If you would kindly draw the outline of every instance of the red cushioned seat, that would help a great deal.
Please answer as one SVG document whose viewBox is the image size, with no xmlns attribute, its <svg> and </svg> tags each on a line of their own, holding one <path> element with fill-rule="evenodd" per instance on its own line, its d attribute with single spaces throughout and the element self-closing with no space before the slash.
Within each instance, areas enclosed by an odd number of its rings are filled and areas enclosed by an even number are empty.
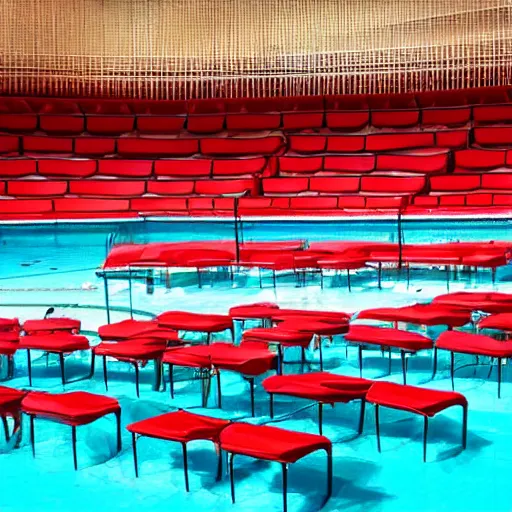
<svg viewBox="0 0 512 512">
<path fill-rule="evenodd" d="M 117 421 L 117 451 L 122 450 L 120 421 L 121 411 L 119 402 L 115 399 L 82 391 L 76 391 L 60 394 L 51 394 L 43 392 L 31 392 L 22 400 L 22 411 L 30 416 L 31 428 L 32 435 L 31 440 L 33 454 L 35 457 L 34 418 L 39 417 L 72 426 L 72 435 L 74 466 L 77 470 L 76 435 L 76 426 L 88 424 L 109 414 L 115 414 Z"/>
<path fill-rule="evenodd" d="M 266 178 L 262 180 L 263 191 L 265 195 L 269 196 L 290 195 L 303 193 L 308 191 L 309 187 L 309 182 L 308 178 L 304 178 Z"/>
<path fill-rule="evenodd" d="M 0 214 L 14 215 L 15 214 L 47 214 L 53 212 L 53 205 L 51 199 L 24 199 L 20 200 L 4 200 L 0 201 Z"/>
<path fill-rule="evenodd" d="M 68 187 L 68 183 L 64 181 L 59 181 L 25 180 L 21 181 L 11 181 L 7 182 L 7 194 L 16 197 L 58 197 L 66 194 Z"/>
<path fill-rule="evenodd" d="M 165 102 L 159 101 L 135 101 L 130 104 L 131 108 L 137 116 L 137 128 L 140 133 L 159 134 L 176 133 L 183 129 L 186 118 L 186 102 L 174 100 Z"/>
<path fill-rule="evenodd" d="M 260 174 L 264 171 L 267 163 L 266 158 L 262 157 L 256 158 L 233 159 L 227 160 L 213 160 L 213 168 L 212 172 L 213 176 L 252 176 Z"/>
<path fill-rule="evenodd" d="M 0 332 L 19 331 L 20 329 L 20 324 L 18 319 L 16 318 L 0 318 Z"/>
<path fill-rule="evenodd" d="M 430 187 L 430 192 L 433 193 L 460 192 L 468 192 L 480 189 L 481 185 L 481 175 L 477 174 L 473 175 L 469 174 L 468 175 L 456 174 L 458 175 L 436 176 L 429 177 Z"/>
<path fill-rule="evenodd" d="M 132 439 L 134 458 L 135 474 L 138 478 L 137 450 L 136 445 L 137 435 L 159 439 L 178 442 L 182 444 L 185 474 L 185 485 L 188 493 L 189 489 L 187 447 L 187 442 L 198 440 L 208 440 L 218 445 L 220 432 L 231 423 L 229 421 L 191 413 L 183 410 L 180 410 L 160 415 L 143 420 L 127 425 L 127 430 L 132 433 Z M 220 478 L 222 473 L 222 453 L 219 451 L 219 464 L 217 477 Z"/>
<path fill-rule="evenodd" d="M 23 323 L 22 329 L 28 334 L 45 333 L 61 331 L 76 333 L 80 331 L 82 321 L 74 319 L 61 317 L 63 318 L 55 317 L 57 318 L 50 318 L 35 320 L 28 320 Z"/>
<path fill-rule="evenodd" d="M 3 159 L 5 160 L 0 160 L 0 177 L 5 177 L 9 179 L 22 177 L 34 175 L 36 174 L 36 161 L 34 160 L 23 159 L 17 160 L 7 160 Z"/>
<path fill-rule="evenodd" d="M 463 169 L 468 170 L 498 169 L 505 166 L 506 151 L 469 149 L 468 149 L 468 150 L 455 151 L 455 164 L 456 170 Z"/>
<path fill-rule="evenodd" d="M 243 334 L 243 341 L 246 342 L 262 343 L 267 344 L 277 344 L 286 347 L 290 347 L 297 346 L 305 348 L 308 347 L 312 340 L 313 334 L 309 332 L 304 332 L 293 330 L 277 328 L 256 328 L 247 330 Z"/>
<path fill-rule="evenodd" d="M 336 322 L 332 319 L 324 321 L 322 318 L 318 318 L 304 319 L 298 316 L 296 317 L 291 316 L 285 318 L 283 322 L 279 324 L 279 329 L 290 330 L 296 330 L 302 332 L 310 333 L 319 336 L 332 336 L 345 334 L 349 331 L 348 321 L 342 321 Z"/>
<path fill-rule="evenodd" d="M 269 155 L 276 154 L 279 150 L 283 148 L 285 140 L 279 136 L 267 136 L 269 137 L 249 138 L 202 138 L 200 141 L 200 152 L 205 155 L 221 156 L 226 155 Z"/>
<path fill-rule="evenodd" d="M 164 352 L 162 360 L 164 364 L 187 367 L 198 368 L 211 368 L 211 362 L 210 353 L 211 345 L 199 345 L 197 346 L 175 347 L 170 348 Z M 174 393 L 173 382 L 171 378 L 171 396 L 173 397 Z"/>
<path fill-rule="evenodd" d="M 407 133 L 385 134 L 375 134 L 367 135 L 365 139 L 365 147 L 366 151 L 376 151 L 374 152 L 396 150 L 414 148 L 427 148 L 436 146 L 435 145 L 434 133 L 421 132 L 423 133 Z"/>
<path fill-rule="evenodd" d="M 121 212 L 129 210 L 129 201 L 125 199 L 108 199 L 62 198 L 54 199 L 54 208 L 56 212 L 95 212 L 99 213 L 112 212 Z"/>
<path fill-rule="evenodd" d="M 474 128 L 473 132 L 475 144 L 485 147 L 498 146 L 510 146 L 512 143 L 512 128 L 500 126 L 501 127 L 478 127 Z"/>
<path fill-rule="evenodd" d="M 98 334 L 103 341 L 120 341 L 134 338 L 147 337 L 163 337 L 169 341 L 179 341 L 176 331 L 159 328 L 157 320 L 141 321 L 129 319 L 115 323 L 103 325 L 98 328 Z"/>
<path fill-rule="evenodd" d="M 160 176 L 182 178 L 203 178 L 210 177 L 212 172 L 212 160 L 208 159 L 190 159 L 188 160 L 158 160 L 154 162 L 156 176 Z"/>
<path fill-rule="evenodd" d="M 369 122 L 370 116 L 369 109 L 365 95 L 352 95 L 348 96 L 341 95 L 337 96 L 325 96 L 326 124 L 330 129 L 348 131 L 358 131 L 364 128 Z"/>
<path fill-rule="evenodd" d="M 119 135 L 124 133 L 128 133 L 133 131 L 135 127 L 135 116 L 131 115 L 113 115 L 91 114 L 86 114 L 85 118 L 86 122 L 86 130 L 90 133 L 96 135 Z"/>
<path fill-rule="evenodd" d="M 443 107 L 435 108 L 437 107 L 423 108 L 422 111 L 422 117 L 421 121 L 423 126 L 459 126 L 467 124 L 470 120 L 471 116 L 471 107 Z"/>
<path fill-rule="evenodd" d="M 6 356 L 10 359 L 15 354 L 19 347 L 20 332 L 14 331 L 0 331 L 0 355 Z M 13 370 L 12 372 L 10 368 L 8 368 L 8 377 L 12 377 Z"/>
<path fill-rule="evenodd" d="M 199 180 L 195 182 L 195 193 L 199 195 L 222 196 L 236 196 L 249 195 L 255 192 L 256 188 L 256 182 L 252 177 L 247 179 L 214 180 Z"/>
<path fill-rule="evenodd" d="M 448 153 L 443 153 L 439 154 L 427 154 L 405 155 L 377 155 L 376 171 L 382 171 L 414 172 L 421 173 L 437 173 L 446 172 L 448 167 Z"/>
<path fill-rule="evenodd" d="M 201 332 L 210 334 L 214 332 L 220 332 L 233 329 L 233 325 L 231 317 L 224 315 L 204 314 L 192 313 L 180 311 L 168 311 L 157 316 L 158 326 L 179 330 Z"/>
<path fill-rule="evenodd" d="M 0 112 L 0 130 L 7 132 L 31 132 L 37 129 L 37 115 L 34 113 L 16 113 L 4 114 Z"/>
<path fill-rule="evenodd" d="M 290 200 L 290 205 L 291 211 L 296 211 L 298 212 L 302 210 L 307 211 L 332 210 L 336 210 L 338 206 L 338 197 L 291 197 Z M 337 193 L 332 190 L 328 193 Z"/>
<path fill-rule="evenodd" d="M 441 349 L 448 350 L 453 352 L 493 357 L 504 358 L 512 357 L 512 341 L 500 341 L 488 336 L 456 331 L 444 331 L 438 338 L 436 342 L 436 348 Z"/>
<path fill-rule="evenodd" d="M 125 177 L 144 178 L 152 176 L 153 161 L 149 160 L 110 160 L 102 159 L 98 161 L 98 175 L 106 176 Z"/>
<path fill-rule="evenodd" d="M 265 302 L 260 303 L 249 304 L 232 307 L 229 311 L 229 315 L 235 320 L 240 320 L 261 319 L 263 320 L 272 318 L 272 316 L 279 308 L 278 304 Z"/>
<path fill-rule="evenodd" d="M 360 155 L 349 155 L 327 156 L 324 157 L 323 171 L 326 173 L 340 173 L 359 174 L 371 172 L 375 169 L 376 159 L 375 155 L 367 154 L 362 154 Z"/>
<path fill-rule="evenodd" d="M 117 153 L 123 156 L 127 156 L 164 157 L 180 157 L 191 156 L 199 152 L 199 139 L 150 139 L 142 138 L 124 137 L 117 140 Z"/>
<path fill-rule="evenodd" d="M 289 174 L 301 174 L 312 175 L 322 171 L 323 167 L 323 157 L 292 157 L 282 156 L 278 158 L 278 167 L 279 175 L 283 176 Z"/>
<path fill-rule="evenodd" d="M 316 192 L 322 194 L 330 194 L 334 195 L 341 194 L 358 193 L 360 189 L 360 177 L 312 177 L 309 181 L 309 190 L 312 192 Z"/>
<path fill-rule="evenodd" d="M 321 153 L 326 151 L 327 145 L 327 137 L 318 135 L 289 135 L 288 140 L 290 147 L 290 151 L 306 154 L 309 153 Z"/>
<path fill-rule="evenodd" d="M 440 148 L 453 149 L 462 149 L 467 148 L 470 144 L 469 140 L 470 130 L 447 130 L 445 131 L 437 131 L 435 134 L 436 146 Z"/>
<path fill-rule="evenodd" d="M 95 175 L 97 170 L 97 162 L 93 160 L 63 159 L 42 159 L 38 161 L 38 174 L 46 177 L 81 178 L 86 178 Z"/>
<path fill-rule="evenodd" d="M 500 190 L 508 191 L 512 190 L 512 174 L 508 173 L 500 173 L 498 174 L 483 174 L 482 177 L 481 187 L 484 189 L 502 191 Z"/>
<path fill-rule="evenodd" d="M 72 334 L 65 332 L 58 332 L 51 334 L 36 334 L 28 336 L 22 336 L 20 339 L 20 348 L 30 350 L 40 350 L 57 353 L 62 353 L 86 350 L 90 349 L 88 339 L 84 336 Z"/>
<path fill-rule="evenodd" d="M 414 126 L 419 123 L 419 110 L 416 103 L 414 94 L 401 94 L 371 95 L 367 97 L 371 113 L 370 121 L 373 126 L 380 128 L 388 127 L 393 128 L 407 127 Z"/>
<path fill-rule="evenodd" d="M 194 194 L 194 190 L 196 182 L 194 181 L 147 181 L 147 190 L 148 194 L 162 195 L 177 196 L 189 196 Z"/>
<path fill-rule="evenodd" d="M 512 331 L 512 313 L 499 313 L 486 317 L 479 321 L 478 326 L 481 329 L 493 329 L 502 330 L 507 332 Z"/>
<path fill-rule="evenodd" d="M 459 393 L 422 388 L 423 387 L 408 386 L 387 382 L 375 382 L 366 395 L 366 400 L 371 403 L 375 404 L 378 449 L 380 453 L 379 407 L 382 406 L 410 412 L 424 416 L 423 458 L 426 462 L 426 446 L 428 426 L 428 418 L 452 406 L 462 406 L 463 410 L 463 422 L 462 445 L 466 449 L 467 429 L 467 401 L 465 397 Z"/>
<path fill-rule="evenodd" d="M 490 313 L 512 312 L 512 294 L 493 292 L 455 292 L 435 297 L 432 302 L 435 304 L 444 304 L 464 309 L 484 311 Z"/>
<path fill-rule="evenodd" d="M 281 124 L 281 114 L 276 112 L 258 113 L 241 112 L 237 113 L 233 112 L 233 113 L 228 112 L 226 116 L 226 126 L 229 131 L 252 131 L 275 130 L 280 128 Z"/>
<path fill-rule="evenodd" d="M 142 196 L 145 192 L 146 183 L 143 181 L 106 180 L 105 180 L 82 180 L 78 181 L 71 181 L 69 184 L 69 194 L 85 197 L 133 197 Z"/>
<path fill-rule="evenodd" d="M 402 322 L 420 325 L 446 325 L 452 327 L 460 327 L 470 322 L 471 316 L 469 312 L 448 306 L 432 304 L 415 304 L 415 305 L 396 308 L 377 308 L 364 310 L 358 313 L 357 319 L 370 319 L 388 322 Z"/>
<path fill-rule="evenodd" d="M 187 120 L 187 131 L 195 133 L 214 133 L 222 131 L 224 127 L 226 106 L 223 100 L 219 99 L 208 99 L 204 100 L 192 100 L 187 103 L 187 109 L 188 113 Z"/>
<path fill-rule="evenodd" d="M 73 139 L 65 137 L 60 138 L 56 137 L 42 136 L 23 136 L 21 140 L 24 153 L 44 153 L 67 154 L 73 153 Z"/>
<path fill-rule="evenodd" d="M 85 117 L 81 114 L 63 114 L 41 113 L 39 116 L 39 126 L 41 130 L 47 133 L 59 135 L 78 135 L 85 131 Z"/>
<path fill-rule="evenodd" d="M 0 136 L 0 154 L 17 154 L 21 152 L 20 138 L 13 136 Z"/>
<path fill-rule="evenodd" d="M 344 136 L 332 135 L 327 137 L 327 143 L 325 151 L 329 153 L 350 153 L 362 151 L 365 149 L 365 136 L 360 136 L 350 135 Z"/>
<path fill-rule="evenodd" d="M 74 152 L 76 155 L 89 156 L 102 156 L 114 154 L 116 153 L 116 139 L 112 138 L 90 137 L 76 137 L 74 145 Z"/>
<path fill-rule="evenodd" d="M 133 211 L 143 213 L 165 212 L 181 214 L 189 214 L 187 200 L 182 198 L 148 198 L 139 198 L 130 200 L 130 210 Z"/>
<path fill-rule="evenodd" d="M 425 177 L 421 176 L 409 177 L 379 176 L 361 176 L 361 193 L 366 194 L 393 195 L 392 196 L 414 194 L 421 192 L 424 188 L 426 183 Z"/>
<path fill-rule="evenodd" d="M 417 333 L 394 329 L 380 327 L 361 325 L 351 325 L 348 333 L 346 334 L 345 339 L 350 342 L 355 343 L 372 344 L 384 347 L 391 347 L 410 352 L 414 352 L 433 348 L 433 343 L 431 339 Z"/>
<path fill-rule="evenodd" d="M 508 104 L 508 97 L 505 103 L 493 105 L 473 105 L 473 118 L 476 124 L 489 124 L 510 123 L 512 120 L 512 105 Z"/>
<path fill-rule="evenodd" d="M 254 425 L 243 423 L 234 423 L 223 429 L 220 434 L 220 447 L 231 454 L 230 461 L 230 467 L 232 502 L 235 503 L 235 495 L 233 461 L 234 454 L 243 455 L 260 459 L 275 461 L 282 463 L 283 485 L 283 496 L 284 510 L 287 511 L 287 464 L 295 462 L 301 458 L 317 450 L 325 450 L 328 457 L 328 484 L 327 499 L 332 495 L 332 446 L 330 441 L 323 436 L 302 433 L 269 426 Z"/>
<path fill-rule="evenodd" d="M 0 386 L 0 416 L 3 420 L 5 438 L 7 442 L 12 437 L 21 429 L 21 404 L 24 397 L 26 396 L 27 392 L 25 391 L 3 386 Z M 9 433 L 8 426 L 6 419 L 8 417 L 14 418 L 14 424 L 12 433 Z"/>
</svg>

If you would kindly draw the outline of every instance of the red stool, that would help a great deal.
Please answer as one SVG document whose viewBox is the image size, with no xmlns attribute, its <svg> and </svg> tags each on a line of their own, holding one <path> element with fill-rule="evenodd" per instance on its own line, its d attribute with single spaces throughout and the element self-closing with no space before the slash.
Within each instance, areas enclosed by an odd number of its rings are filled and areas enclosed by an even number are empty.
<svg viewBox="0 0 512 512">
<path fill-rule="evenodd" d="M 388 382 L 375 382 L 366 395 L 366 400 L 375 405 L 376 430 L 378 451 L 381 452 L 379 416 L 379 406 L 382 406 L 405 411 L 420 415 L 424 417 L 423 451 L 423 460 L 426 461 L 428 425 L 428 418 L 450 407 L 458 405 L 462 406 L 463 410 L 463 419 L 462 442 L 463 449 L 466 449 L 467 437 L 467 401 L 465 397 L 459 393 L 454 392 L 429 389 L 419 387 L 402 385 Z"/>
<path fill-rule="evenodd" d="M 226 420 L 213 418 L 201 415 L 193 414 L 183 410 L 169 413 L 150 418 L 128 425 L 127 430 L 131 432 L 132 436 L 133 451 L 135 474 L 138 478 L 138 462 L 136 441 L 138 436 L 142 436 L 165 440 L 173 441 L 181 443 L 183 452 L 183 461 L 186 491 L 189 492 L 188 466 L 187 451 L 187 443 L 196 440 L 211 440 L 215 445 L 219 446 L 219 434 L 230 422 Z M 222 474 L 222 455 L 219 449 L 217 480 L 220 479 Z"/>
<path fill-rule="evenodd" d="M 109 414 L 115 414 L 117 422 L 117 452 L 121 450 L 122 446 L 121 435 L 121 409 L 117 400 L 104 396 L 81 391 L 56 394 L 51 394 L 43 392 L 30 392 L 22 401 L 22 411 L 30 417 L 31 444 L 34 458 L 35 451 L 34 418 L 39 417 L 71 426 L 72 430 L 72 438 L 74 467 L 77 471 L 76 432 L 76 427 L 91 423 Z"/>
<path fill-rule="evenodd" d="M 263 426 L 244 423 L 233 423 L 222 430 L 220 434 L 220 447 L 231 455 L 229 462 L 232 502 L 235 503 L 234 468 L 233 469 L 234 455 L 243 455 L 259 459 L 279 462 L 282 467 L 283 489 L 283 510 L 287 512 L 287 481 L 288 465 L 295 462 L 313 452 L 319 450 L 325 450 L 327 454 L 328 468 L 327 502 L 332 493 L 332 445 L 330 440 L 323 436 L 292 431 L 270 426 Z"/>
</svg>

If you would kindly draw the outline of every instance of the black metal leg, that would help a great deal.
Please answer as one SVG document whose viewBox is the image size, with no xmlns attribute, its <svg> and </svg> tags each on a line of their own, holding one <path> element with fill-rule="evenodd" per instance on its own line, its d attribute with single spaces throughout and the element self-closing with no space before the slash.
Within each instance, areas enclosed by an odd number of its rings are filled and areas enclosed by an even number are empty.
<svg viewBox="0 0 512 512">
<path fill-rule="evenodd" d="M 407 288 L 409 288 L 410 284 L 410 266 L 408 263 L 406 267 L 407 283 Z"/>
<path fill-rule="evenodd" d="M 362 434 L 364 426 L 365 412 L 365 406 L 366 402 L 364 398 L 362 398 L 361 402 L 360 415 L 358 429 L 358 434 Z"/>
<path fill-rule="evenodd" d="M 362 345 L 359 345 L 358 347 L 359 365 L 360 372 L 360 376 L 362 379 L 363 361 L 363 350 Z"/>
<path fill-rule="evenodd" d="M 402 350 L 401 353 L 402 367 L 403 379 L 403 383 L 405 386 L 406 382 L 406 356 L 405 351 Z"/>
<path fill-rule="evenodd" d="M 424 424 L 423 443 L 423 461 L 426 462 L 427 445 L 428 427 L 428 416 L 424 416 Z"/>
<path fill-rule="evenodd" d="M 9 430 L 8 426 L 7 417 L 4 415 L 1 416 L 1 417 L 3 425 L 5 438 L 5 441 L 8 442 L 10 438 L 9 434 Z"/>
<path fill-rule="evenodd" d="M 319 334 L 318 338 L 319 342 L 319 354 L 320 370 L 323 371 L 323 353 L 322 344 L 323 340 L 321 336 Z"/>
<path fill-rule="evenodd" d="M 262 287 L 262 275 L 261 268 L 258 268 L 259 274 L 259 286 L 261 290 Z"/>
<path fill-rule="evenodd" d="M 188 465 L 187 448 L 186 443 L 182 443 L 183 457 L 184 474 L 186 491 L 189 492 L 189 488 L 188 469 Z"/>
<path fill-rule="evenodd" d="M 106 391 L 108 391 L 108 378 L 107 367 L 107 363 L 106 356 L 103 356 L 103 372 L 105 387 Z"/>
<path fill-rule="evenodd" d="M 137 449 L 136 445 L 137 437 L 136 433 L 132 432 L 132 441 L 133 455 L 134 465 L 135 475 L 137 479 L 138 477 L 138 464 Z"/>
<path fill-rule="evenodd" d="M 77 445 L 76 434 L 76 426 L 72 425 L 72 440 L 73 456 L 74 466 L 75 472 L 78 468 L 77 463 L 77 450 L 76 443 Z"/>
<path fill-rule="evenodd" d="M 451 352 L 450 355 L 451 356 L 450 363 L 450 368 L 451 380 L 452 390 L 454 390 L 454 352 Z"/>
<path fill-rule="evenodd" d="M 462 440 L 462 445 L 463 449 L 466 449 L 467 443 L 467 426 L 468 410 L 467 405 L 462 405 L 463 409 Z"/>
<path fill-rule="evenodd" d="M 392 368 L 392 360 L 391 347 L 388 347 L 388 374 L 391 374 Z"/>
<path fill-rule="evenodd" d="M 306 361 L 305 347 L 301 347 L 301 362 L 302 368 L 305 365 Z"/>
<path fill-rule="evenodd" d="M 319 430 L 319 434 L 322 435 L 323 433 L 323 404 L 324 403 L 320 402 L 318 404 L 318 418 Z"/>
<path fill-rule="evenodd" d="M 333 473 L 332 452 L 330 451 L 328 452 L 327 453 L 327 501 L 332 495 L 332 487 Z"/>
<path fill-rule="evenodd" d="M 233 464 L 234 455 L 232 452 L 230 455 L 229 465 L 230 469 L 230 480 L 231 492 L 232 502 L 234 505 L 235 501 L 235 494 L 234 473 L 234 462 Z"/>
<path fill-rule="evenodd" d="M 250 387 L 251 401 L 251 412 L 253 418 L 255 415 L 255 408 L 254 389 L 254 378 L 249 378 Z"/>
<path fill-rule="evenodd" d="M 351 280 L 350 271 L 351 270 L 347 269 L 347 277 L 348 291 L 351 292 Z"/>
<path fill-rule="evenodd" d="M 278 373 L 279 375 L 283 375 L 283 368 L 284 360 L 283 362 L 284 357 L 282 345 L 280 344 L 278 344 Z"/>
<path fill-rule="evenodd" d="M 61 353 L 59 353 L 59 360 L 61 376 L 62 385 L 65 386 L 65 374 L 64 359 L 64 355 L 61 351 Z"/>
<path fill-rule="evenodd" d="M 31 360 L 31 356 L 30 349 L 27 349 L 27 362 L 28 372 L 29 382 L 29 386 L 32 387 L 32 373 Z"/>
<path fill-rule="evenodd" d="M 122 449 L 122 445 L 121 424 L 121 409 L 119 409 L 119 410 L 115 412 L 116 419 L 117 435 L 117 452 L 120 452 Z"/>
<path fill-rule="evenodd" d="M 173 369 L 173 365 L 171 364 L 168 365 L 169 371 L 169 383 L 171 398 L 174 399 L 174 386 Z"/>
<path fill-rule="evenodd" d="M 232 327 L 228 330 L 230 330 L 232 343 L 235 343 L 235 338 L 234 327 Z"/>
<path fill-rule="evenodd" d="M 433 368 L 432 379 L 434 379 L 436 375 L 437 371 L 437 351 L 438 351 L 437 347 L 434 347 L 433 352 Z"/>
<path fill-rule="evenodd" d="M 222 408 L 222 404 L 221 385 L 221 381 L 220 372 L 218 368 L 217 371 L 217 387 L 218 407 L 221 408 Z"/>
<path fill-rule="evenodd" d="M 375 405 L 375 414 L 376 428 L 377 446 L 379 453 L 381 452 L 380 433 L 379 414 L 379 405 Z"/>
<path fill-rule="evenodd" d="M 288 476 L 288 466 L 286 463 L 282 463 L 282 469 L 283 491 L 283 512 L 287 512 L 287 498 Z"/>
<path fill-rule="evenodd" d="M 272 270 L 273 280 L 273 287 L 276 288 L 276 271 L 274 270 Z"/>
<path fill-rule="evenodd" d="M 498 398 L 501 398 L 501 390 L 502 370 L 502 359 L 500 358 L 497 359 L 498 367 L 497 369 L 498 373 Z"/>
<path fill-rule="evenodd" d="M 218 449 L 218 461 L 217 470 L 216 481 L 220 481 L 222 478 L 223 464 L 222 460 L 223 458 L 223 454 L 222 450 L 219 445 L 215 445 Z"/>
<path fill-rule="evenodd" d="M 270 418 L 273 419 L 274 417 L 274 400 L 273 398 L 274 396 L 271 392 L 269 395 L 269 402 L 270 414 Z"/>
<path fill-rule="evenodd" d="M 139 367 L 137 362 L 134 362 L 135 373 L 136 391 L 137 398 L 141 397 L 140 396 L 140 392 L 139 373 Z"/>
<path fill-rule="evenodd" d="M 209 345 L 210 345 L 211 342 L 212 334 L 213 333 L 209 332 L 207 333 L 206 344 Z"/>
<path fill-rule="evenodd" d="M 493 287 L 495 285 L 496 277 L 496 268 L 492 268 L 491 271 L 491 275 L 492 283 Z"/>
<path fill-rule="evenodd" d="M 30 421 L 30 435 L 32 451 L 33 457 L 35 457 L 35 428 L 34 421 L 35 419 L 33 415 L 29 415 Z"/>
<path fill-rule="evenodd" d="M 382 288 L 381 283 L 382 285 L 382 263 L 379 262 L 378 267 L 378 288 L 380 289 Z"/>
</svg>

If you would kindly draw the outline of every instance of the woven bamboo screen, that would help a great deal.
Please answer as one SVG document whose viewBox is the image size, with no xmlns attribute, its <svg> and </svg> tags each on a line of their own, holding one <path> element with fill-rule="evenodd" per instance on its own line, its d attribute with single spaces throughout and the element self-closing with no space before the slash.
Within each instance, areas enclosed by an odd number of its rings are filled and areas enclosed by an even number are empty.
<svg viewBox="0 0 512 512">
<path fill-rule="evenodd" d="M 512 76 L 512 0 L 0 0 L 0 93 L 163 98 L 224 97 L 396 92 L 510 84 Z"/>
</svg>

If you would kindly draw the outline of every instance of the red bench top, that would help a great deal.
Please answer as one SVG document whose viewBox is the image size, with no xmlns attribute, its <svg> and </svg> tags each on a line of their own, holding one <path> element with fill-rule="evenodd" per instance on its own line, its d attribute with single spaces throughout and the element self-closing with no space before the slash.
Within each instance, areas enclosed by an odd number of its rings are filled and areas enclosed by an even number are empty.
<svg viewBox="0 0 512 512">
<path fill-rule="evenodd" d="M 417 333 L 396 329 L 381 327 L 361 325 L 351 325 L 349 332 L 345 335 L 345 339 L 351 342 L 367 344 L 375 344 L 381 346 L 394 347 L 409 351 L 417 351 L 425 349 L 429 349 L 433 347 L 433 341 L 426 336 Z"/>
<path fill-rule="evenodd" d="M 221 430 L 230 425 L 230 421 L 210 417 L 191 413 L 183 410 L 179 410 L 143 420 L 127 425 L 127 431 L 149 437 L 181 442 L 187 442 L 195 440 L 210 440 L 217 443 Z"/>
<path fill-rule="evenodd" d="M 141 338 L 124 341 L 118 343 L 108 342 L 103 342 L 96 346 L 93 350 L 96 355 L 113 357 L 119 360 L 134 361 L 147 361 L 161 358 L 166 348 L 166 340 L 150 338 Z"/>
<path fill-rule="evenodd" d="M 241 305 L 230 308 L 229 315 L 234 319 L 244 320 L 247 319 L 262 319 L 271 318 L 275 312 L 280 310 L 278 305 L 274 303 L 263 302 L 259 303 Z"/>
<path fill-rule="evenodd" d="M 226 315 L 206 314 L 202 314 L 177 311 L 169 311 L 158 315 L 157 319 L 159 326 L 179 330 L 201 332 L 218 332 L 233 328 L 233 323 L 231 317 Z"/>
<path fill-rule="evenodd" d="M 338 335 L 347 333 L 349 329 L 348 321 L 344 320 L 336 322 L 333 319 L 329 318 L 324 321 L 321 317 L 317 319 L 313 318 L 310 320 L 306 318 L 300 317 L 289 316 L 279 325 L 279 329 L 292 330 L 319 335 L 330 336 Z"/>
<path fill-rule="evenodd" d="M 512 331 L 512 313 L 501 313 L 489 316 L 481 320 L 478 325 L 480 329 L 486 328 L 495 329 L 506 331 Z"/>
<path fill-rule="evenodd" d="M 98 327 L 98 334 L 102 340 L 122 340 L 139 337 L 155 337 L 157 336 L 161 338 L 168 336 L 168 340 L 178 340 L 176 331 L 159 328 L 157 321 L 142 321 L 130 319 L 119 322 Z"/>
<path fill-rule="evenodd" d="M 396 409 L 412 412 L 424 416 L 433 416 L 437 413 L 449 407 L 456 405 L 467 406 L 467 399 L 462 394 L 455 392 L 437 390 L 382 381 L 383 382 L 375 382 L 367 393 L 366 398 L 368 402 Z"/>
<path fill-rule="evenodd" d="M 294 330 L 282 329 L 278 327 L 276 328 L 256 328 L 245 331 L 242 338 L 244 342 L 276 343 L 278 343 L 284 346 L 298 346 L 307 347 L 311 341 L 312 337 L 312 332 L 302 332 Z"/>
<path fill-rule="evenodd" d="M 436 347 L 454 352 L 495 357 L 512 357 L 512 341 L 499 341 L 489 336 L 455 331 L 446 331 L 439 336 L 436 342 Z"/>
<path fill-rule="evenodd" d="M 90 347 L 88 339 L 84 336 L 71 334 L 66 332 L 57 332 L 59 333 L 25 336 L 20 337 L 19 348 L 22 349 L 28 349 L 41 350 L 51 352 L 61 352 L 63 353 L 84 350 L 88 350 Z"/>
<path fill-rule="evenodd" d="M 220 435 L 221 448 L 228 452 L 284 463 L 294 463 L 299 459 L 317 450 L 323 449 L 330 453 L 332 448 L 331 441 L 323 436 L 293 431 L 270 426 L 253 425 L 245 423 L 234 423 L 223 429 Z"/>
<path fill-rule="evenodd" d="M 78 319 L 64 318 L 53 318 L 33 320 L 28 320 L 23 323 L 23 330 L 27 333 L 33 334 L 31 333 L 54 331 L 79 331 L 81 327 L 81 323 Z"/>
<path fill-rule="evenodd" d="M 302 398 L 306 398 L 322 402 L 348 402 L 352 400 L 364 398 L 373 381 L 356 377 L 343 376 L 327 372 L 313 372 L 313 373 L 290 375 L 278 375 L 269 377 L 264 380 L 262 384 L 264 388 L 268 393 L 288 395 Z"/>
<path fill-rule="evenodd" d="M 42 392 L 31 392 L 22 400 L 22 408 L 25 413 L 55 420 L 68 425 L 76 426 L 90 423 L 101 417 L 120 410 L 120 406 L 117 400 L 106 396 L 94 394 L 82 391 L 76 391 L 67 393 L 53 394 Z"/>
<path fill-rule="evenodd" d="M 452 306 L 463 309 L 476 310 L 492 313 L 501 313 L 509 311 L 512 312 L 512 294 L 496 292 L 455 292 L 438 296 L 433 299 L 433 304 L 442 304 Z"/>
<path fill-rule="evenodd" d="M 0 332 L 7 331 L 15 330 L 19 330 L 20 328 L 20 324 L 18 319 L 16 318 L 0 318 Z"/>
<path fill-rule="evenodd" d="M 20 390 L 4 386 L 0 386 L 0 416 L 8 415 L 18 415 L 21 405 L 21 403 L 27 392 Z"/>
</svg>

